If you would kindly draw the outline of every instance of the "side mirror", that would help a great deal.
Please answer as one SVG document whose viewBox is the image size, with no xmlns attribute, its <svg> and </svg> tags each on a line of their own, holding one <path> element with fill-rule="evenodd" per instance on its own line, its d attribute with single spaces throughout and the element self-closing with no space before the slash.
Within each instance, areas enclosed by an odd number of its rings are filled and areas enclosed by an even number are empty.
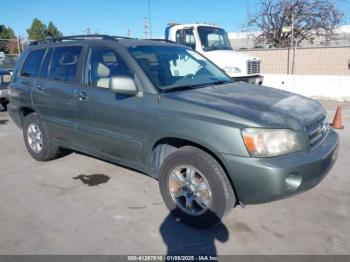
<svg viewBox="0 0 350 262">
<path fill-rule="evenodd" d="M 120 76 L 116 77 L 111 77 L 110 82 L 110 90 L 114 93 L 128 95 L 136 95 L 137 93 L 137 88 L 135 82 L 131 77 L 125 76 Z"/>
</svg>

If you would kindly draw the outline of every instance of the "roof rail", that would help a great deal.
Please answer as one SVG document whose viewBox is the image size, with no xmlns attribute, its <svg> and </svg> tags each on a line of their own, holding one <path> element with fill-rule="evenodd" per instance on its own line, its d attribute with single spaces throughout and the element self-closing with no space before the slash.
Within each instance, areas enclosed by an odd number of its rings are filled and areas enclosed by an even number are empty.
<svg viewBox="0 0 350 262">
<path fill-rule="evenodd" d="M 81 40 L 96 39 L 109 40 L 113 40 L 117 41 L 119 39 L 133 39 L 129 37 L 119 36 L 115 36 L 96 34 L 88 34 L 86 35 L 75 35 L 60 37 L 54 37 L 41 40 L 34 41 L 30 42 L 30 45 L 36 45 L 46 43 L 50 43 L 62 41 L 67 40 Z"/>
</svg>

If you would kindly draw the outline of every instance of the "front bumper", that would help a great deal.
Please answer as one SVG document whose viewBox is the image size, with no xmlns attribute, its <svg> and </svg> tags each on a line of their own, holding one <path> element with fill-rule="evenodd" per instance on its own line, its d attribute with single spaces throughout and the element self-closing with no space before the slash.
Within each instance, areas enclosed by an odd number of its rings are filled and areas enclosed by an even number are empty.
<svg viewBox="0 0 350 262">
<path fill-rule="evenodd" d="M 0 100 L 8 100 L 8 90 L 6 89 L 0 89 Z"/>
<path fill-rule="evenodd" d="M 246 82 L 251 84 L 262 85 L 264 77 L 260 75 L 253 75 L 251 76 L 235 77 L 230 77 L 234 80 L 237 81 L 241 81 Z"/>
<path fill-rule="evenodd" d="M 268 202 L 288 197 L 305 191 L 317 185 L 326 175 L 336 160 L 338 151 L 338 135 L 334 130 L 330 130 L 323 143 L 311 152 L 299 152 L 284 156 L 271 158 L 257 158 L 243 157 L 225 154 L 222 155 L 223 160 L 230 177 L 234 185 L 239 200 L 245 204 L 255 204 Z"/>
</svg>

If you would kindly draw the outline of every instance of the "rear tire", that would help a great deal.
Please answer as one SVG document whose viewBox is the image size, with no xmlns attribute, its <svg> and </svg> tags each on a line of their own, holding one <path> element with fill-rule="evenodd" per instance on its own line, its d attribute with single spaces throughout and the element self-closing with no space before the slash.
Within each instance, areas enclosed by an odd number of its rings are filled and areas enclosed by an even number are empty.
<svg viewBox="0 0 350 262">
<path fill-rule="evenodd" d="M 59 152 L 59 147 L 57 144 L 53 143 L 45 127 L 42 123 L 39 117 L 36 113 L 32 113 L 25 117 L 23 125 L 23 135 L 26 147 L 31 156 L 38 161 L 48 161 L 56 158 Z"/>
<path fill-rule="evenodd" d="M 164 161 L 160 169 L 159 185 L 162 196 L 165 203 L 173 215 L 184 223 L 193 227 L 202 228 L 206 228 L 216 225 L 221 222 L 222 217 L 230 211 L 234 207 L 236 200 L 234 192 L 225 172 L 219 163 L 209 154 L 197 148 L 190 146 L 185 146 L 170 154 Z"/>
</svg>

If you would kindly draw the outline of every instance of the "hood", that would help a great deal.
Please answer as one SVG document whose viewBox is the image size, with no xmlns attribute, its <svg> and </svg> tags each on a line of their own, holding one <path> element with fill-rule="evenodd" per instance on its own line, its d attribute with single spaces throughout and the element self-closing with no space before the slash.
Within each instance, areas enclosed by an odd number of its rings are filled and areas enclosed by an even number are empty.
<svg viewBox="0 0 350 262">
<path fill-rule="evenodd" d="M 237 121 L 237 118 L 241 119 L 240 121 L 254 122 L 257 126 L 261 126 L 273 128 L 290 128 L 296 130 L 304 129 L 307 125 L 316 121 L 325 116 L 325 110 L 321 104 L 314 100 L 292 93 L 273 88 L 248 84 L 240 82 L 228 84 L 213 86 L 186 91 L 168 93 L 165 95 L 167 98 L 174 99 L 193 104 L 210 109 L 213 114 L 212 116 L 215 117 L 215 111 L 219 111 L 228 114 L 232 117 L 232 121 Z"/>
<path fill-rule="evenodd" d="M 233 50 L 214 50 L 212 51 L 208 51 L 204 53 L 204 55 L 219 66 L 220 66 L 237 65 L 237 63 L 244 63 L 245 66 L 247 60 L 259 60 L 259 58 L 245 54 L 237 52 Z"/>
</svg>

